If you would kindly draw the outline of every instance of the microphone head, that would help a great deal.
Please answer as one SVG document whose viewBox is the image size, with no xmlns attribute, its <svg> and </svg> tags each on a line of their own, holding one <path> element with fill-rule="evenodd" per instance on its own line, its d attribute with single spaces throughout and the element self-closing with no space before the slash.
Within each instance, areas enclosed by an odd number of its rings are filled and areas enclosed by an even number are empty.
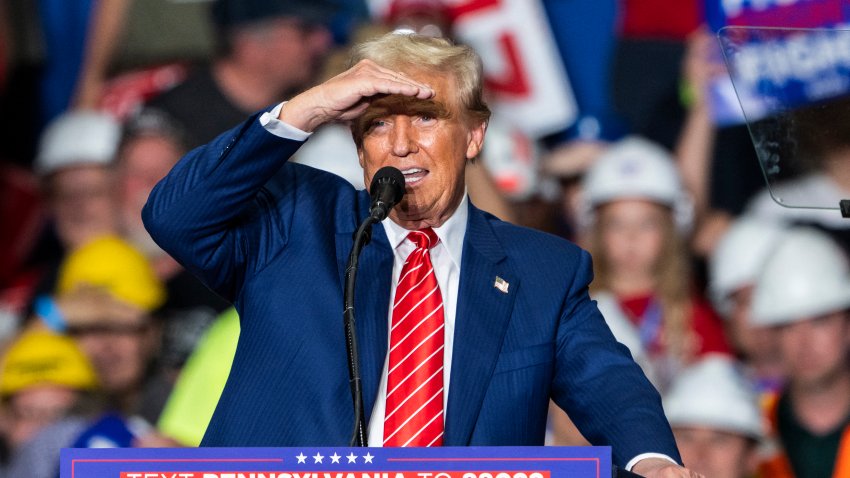
<svg viewBox="0 0 850 478">
<path fill-rule="evenodd" d="M 382 192 L 380 190 L 388 187 L 392 193 L 391 199 L 394 205 L 399 202 L 405 193 L 405 180 L 403 175 L 399 169 L 391 166 L 385 166 L 377 171 L 373 177 L 370 187 L 370 194 L 373 199 Z M 384 184 L 387 186 L 380 186 Z"/>
<path fill-rule="evenodd" d="M 386 218 L 390 211 L 402 198 L 405 193 L 405 180 L 401 171 L 394 167 L 387 166 L 378 170 L 373 177 L 370 187 L 370 194 L 372 201 L 370 209 L 370 216 L 380 221 Z"/>
</svg>

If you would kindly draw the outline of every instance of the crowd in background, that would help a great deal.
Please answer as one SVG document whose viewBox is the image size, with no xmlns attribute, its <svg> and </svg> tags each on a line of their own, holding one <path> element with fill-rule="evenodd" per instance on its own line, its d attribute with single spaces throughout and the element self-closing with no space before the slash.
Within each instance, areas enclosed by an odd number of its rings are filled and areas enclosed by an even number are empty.
<svg viewBox="0 0 850 478">
<path fill-rule="evenodd" d="M 430 35 L 453 36 L 459 2 L 432 0 L 210 0 L 186 1 L 0 0 L 0 353 L 0 400 L 1 476 L 57 477 L 60 447 L 198 446 L 228 374 L 239 333 L 239 318 L 231 307 L 156 246 L 141 224 L 141 210 L 152 188 L 187 151 L 343 69 L 348 45 L 399 26 Z M 566 237 L 592 252 L 595 278 L 590 291 L 617 339 L 626 346 L 660 392 L 686 466 L 709 477 L 850 476 L 850 265 L 850 223 L 836 211 L 783 208 L 770 199 L 746 126 L 717 126 L 712 119 L 705 85 L 726 73 L 717 59 L 716 40 L 704 24 L 701 0 L 525 0 L 543 13 L 578 109 L 574 119 L 560 130 L 536 136 L 516 127 L 504 110 L 495 107 L 481 159 L 468 166 L 467 191 L 475 205 L 505 220 Z M 839 100 L 834 107 L 799 111 L 810 129 L 801 128 L 799 142 L 819 167 L 788 181 L 786 187 L 828 198 L 849 198 L 847 110 Z M 364 188 L 354 145 L 346 125 L 331 125 L 315 133 L 293 160 L 331 171 Z M 586 444 L 566 415 L 552 407 L 549 444 Z"/>
</svg>

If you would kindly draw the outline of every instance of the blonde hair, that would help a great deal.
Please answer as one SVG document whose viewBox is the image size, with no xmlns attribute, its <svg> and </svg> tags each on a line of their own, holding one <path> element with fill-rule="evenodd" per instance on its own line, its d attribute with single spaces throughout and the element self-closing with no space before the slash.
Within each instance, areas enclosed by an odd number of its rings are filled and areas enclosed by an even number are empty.
<svg viewBox="0 0 850 478">
<path fill-rule="evenodd" d="M 389 33 L 366 41 L 355 46 L 352 50 L 349 67 L 363 60 L 368 59 L 386 68 L 393 69 L 411 68 L 420 69 L 433 69 L 442 73 L 453 75 L 457 89 L 459 104 L 468 118 L 474 122 L 486 122 L 490 116 L 490 110 L 483 98 L 483 69 L 480 57 L 471 47 L 464 45 L 456 45 L 446 39 L 430 37 L 411 33 Z M 363 126 L 354 121 L 351 127 L 356 141 L 363 136 Z"/>
<path fill-rule="evenodd" d="M 670 355 L 688 361 L 693 351 L 691 347 L 693 340 L 691 336 L 691 272 L 686 241 L 677 229 L 673 213 L 665 206 L 659 204 L 664 210 L 662 228 L 663 246 L 652 273 L 656 284 L 654 297 L 658 300 L 662 309 L 663 320 L 662 329 L 662 343 Z M 590 231 L 587 247 L 593 258 L 594 279 L 590 286 L 591 295 L 602 291 L 611 291 L 611 282 L 609 258 L 603 244 L 600 218 L 604 213 L 602 204 L 598 210 Z"/>
</svg>

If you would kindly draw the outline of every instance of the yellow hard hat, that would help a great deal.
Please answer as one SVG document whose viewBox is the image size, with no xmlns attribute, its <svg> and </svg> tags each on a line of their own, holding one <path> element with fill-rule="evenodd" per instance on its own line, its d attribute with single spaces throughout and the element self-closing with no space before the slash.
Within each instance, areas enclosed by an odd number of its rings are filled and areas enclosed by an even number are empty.
<svg viewBox="0 0 850 478">
<path fill-rule="evenodd" d="M 60 296 L 83 286 L 89 287 L 93 286 L 105 289 L 118 299 L 148 311 L 153 310 L 164 302 L 166 294 L 163 284 L 157 277 L 146 257 L 126 241 L 114 236 L 104 236 L 88 242 L 69 254 L 60 268 L 57 292 Z"/>
<path fill-rule="evenodd" d="M 60 385 L 79 390 L 89 390 L 98 386 L 95 372 L 89 361 L 71 338 L 40 330 L 33 330 L 25 333 L 12 343 L 4 358 L 0 370 L 0 394 L 5 397 L 32 386 L 44 384 Z"/>
</svg>

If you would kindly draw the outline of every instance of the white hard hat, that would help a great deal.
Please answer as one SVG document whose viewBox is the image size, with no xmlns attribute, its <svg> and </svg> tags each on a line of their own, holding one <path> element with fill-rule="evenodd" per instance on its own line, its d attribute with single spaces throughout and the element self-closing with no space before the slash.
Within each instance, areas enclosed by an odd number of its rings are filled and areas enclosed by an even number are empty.
<svg viewBox="0 0 850 478">
<path fill-rule="evenodd" d="M 41 135 L 38 154 L 35 161 L 35 171 L 41 175 L 46 175 L 68 166 L 84 164 L 107 164 L 111 162 L 116 152 L 121 132 L 120 124 L 111 115 L 93 111 L 71 111 L 63 114 L 52 121 Z"/>
<path fill-rule="evenodd" d="M 664 410 L 671 427 L 700 426 L 739 434 L 759 440 L 764 434 L 764 426 L 756 392 L 752 384 L 746 379 L 733 359 L 714 353 L 680 372 L 663 401 Z"/>
<path fill-rule="evenodd" d="M 592 211 L 598 206 L 614 200 L 625 199 L 646 199 L 671 207 L 674 212 L 677 225 L 686 231 L 690 226 L 693 213 L 692 200 L 685 192 L 673 158 L 664 148 L 640 137 L 631 136 L 617 142 L 604 152 L 588 170 L 583 181 L 583 194 L 586 208 Z"/>
<path fill-rule="evenodd" d="M 709 295 L 716 309 L 726 317 L 731 313 L 730 295 L 738 289 L 748 285 L 754 285 L 757 275 L 786 228 L 777 222 L 752 216 L 743 216 L 735 221 L 719 241 L 710 258 L 709 265 Z"/>
<path fill-rule="evenodd" d="M 823 233 L 812 228 L 793 228 L 785 233 L 764 265 L 757 279 L 752 302 L 752 321 L 754 325 L 771 326 L 791 323 L 850 308 L 850 268 L 845 255 L 838 245 Z"/>
</svg>

